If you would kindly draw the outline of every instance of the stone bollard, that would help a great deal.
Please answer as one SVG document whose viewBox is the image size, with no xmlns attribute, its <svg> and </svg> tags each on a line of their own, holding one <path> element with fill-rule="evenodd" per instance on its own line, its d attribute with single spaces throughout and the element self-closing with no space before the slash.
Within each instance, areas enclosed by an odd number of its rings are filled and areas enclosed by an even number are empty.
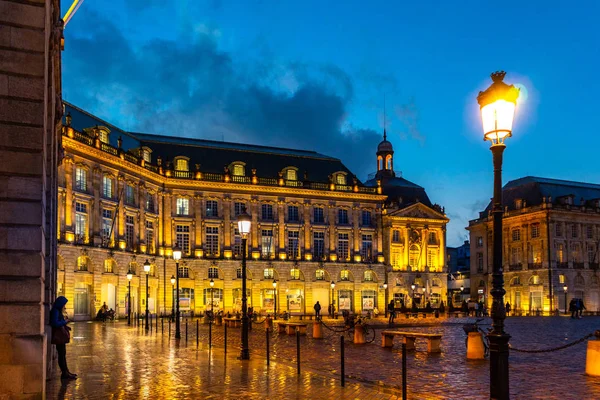
<svg viewBox="0 0 600 400">
<path fill-rule="evenodd" d="M 586 374 L 592 376 L 600 376 L 600 331 L 595 331 L 596 340 L 589 340 L 587 345 L 586 362 Z"/>
<path fill-rule="evenodd" d="M 469 332 L 467 340 L 467 359 L 485 359 L 485 351 L 483 339 L 483 334 L 480 332 Z"/>
<path fill-rule="evenodd" d="M 356 344 L 365 344 L 366 342 L 364 332 L 364 328 L 362 325 L 358 324 L 354 326 L 354 337 L 353 342 Z"/>
<path fill-rule="evenodd" d="M 273 319 L 269 316 L 271 315 L 267 315 L 266 319 L 265 317 L 264 325 L 266 330 L 273 330 Z"/>
<path fill-rule="evenodd" d="M 311 336 L 315 339 L 321 339 L 323 338 L 322 325 L 320 321 L 314 321 L 313 324 L 313 336 Z"/>
</svg>

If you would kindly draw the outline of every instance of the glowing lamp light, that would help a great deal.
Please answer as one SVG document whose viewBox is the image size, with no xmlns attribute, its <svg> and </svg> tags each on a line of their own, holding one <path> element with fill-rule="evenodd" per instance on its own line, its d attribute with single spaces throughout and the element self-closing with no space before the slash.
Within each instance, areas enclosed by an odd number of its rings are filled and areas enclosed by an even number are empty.
<svg viewBox="0 0 600 400">
<path fill-rule="evenodd" d="M 176 281 L 176 279 L 174 275 L 173 274 L 170 280 L 172 285 L 174 285 Z"/>
<path fill-rule="evenodd" d="M 335 283 L 333 280 L 330 285 L 332 290 L 333 289 L 335 288 Z"/>
<path fill-rule="evenodd" d="M 146 273 L 147 275 L 150 271 L 151 267 L 151 265 L 148 260 L 146 260 L 143 266 L 144 270 Z"/>
<path fill-rule="evenodd" d="M 131 271 L 128 271 L 127 276 L 126 274 L 128 281 L 131 281 L 133 277 L 133 275 Z"/>
<path fill-rule="evenodd" d="M 411 288 L 414 292 L 416 286 L 414 285 L 416 284 L 411 284 Z"/>
<path fill-rule="evenodd" d="M 276 288 L 277 286 L 277 282 L 274 278 L 272 285 L 273 285 L 273 288 Z"/>
<path fill-rule="evenodd" d="M 173 260 L 178 261 L 181 259 L 182 254 L 182 250 L 177 246 L 175 246 L 172 251 Z"/>
<path fill-rule="evenodd" d="M 567 292 L 568 289 L 567 285 L 564 285 L 563 288 L 564 292 Z"/>
<path fill-rule="evenodd" d="M 251 225 L 251 221 L 252 221 L 251 217 L 248 213 L 244 211 L 239 215 L 237 219 L 238 229 L 239 232 L 242 237 L 248 237 L 246 236 L 250 233 Z"/>
<path fill-rule="evenodd" d="M 423 294 L 424 293 L 426 292 L 426 288 L 424 286 L 422 289 Z"/>
<path fill-rule="evenodd" d="M 479 93 L 477 100 L 480 106 L 484 135 L 484 140 L 489 140 L 494 145 L 503 144 L 506 138 L 512 136 L 512 129 L 517 99 L 519 96 L 519 89 L 513 85 L 509 85 L 503 82 L 506 73 L 502 71 L 491 73 L 492 85 L 484 91 Z"/>
<path fill-rule="evenodd" d="M 211 288 L 214 287 L 214 279 L 213 281 L 212 277 L 209 283 L 209 284 Z"/>
<path fill-rule="evenodd" d="M 464 286 L 461 285 L 460 289 L 462 293 L 464 290 Z"/>
<path fill-rule="evenodd" d="M 384 289 L 387 289 L 388 288 L 388 284 L 386 283 L 384 283 L 383 286 Z"/>
</svg>

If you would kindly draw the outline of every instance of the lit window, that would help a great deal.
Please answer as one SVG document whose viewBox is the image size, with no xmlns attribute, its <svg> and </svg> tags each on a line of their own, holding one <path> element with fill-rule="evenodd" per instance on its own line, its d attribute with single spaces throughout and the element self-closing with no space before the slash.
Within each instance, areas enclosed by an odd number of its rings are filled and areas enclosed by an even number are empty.
<svg viewBox="0 0 600 400">
<path fill-rule="evenodd" d="M 104 262 L 104 272 L 107 273 L 113 273 L 114 271 L 114 267 L 115 261 L 111 259 L 106 259 Z"/>
<path fill-rule="evenodd" d="M 152 221 L 146 220 L 145 226 L 146 225 L 145 237 L 146 241 L 147 251 L 150 254 L 154 254 L 155 251 L 154 246 L 154 222 Z"/>
<path fill-rule="evenodd" d="M 263 275 L 265 279 L 274 279 L 274 272 L 273 268 L 268 268 L 264 269 L 264 275 Z"/>
<path fill-rule="evenodd" d="M 392 241 L 398 243 L 396 242 L 400 242 L 400 231 L 398 230 L 393 230 L 392 233 Z"/>
<path fill-rule="evenodd" d="M 561 274 L 559 276 L 559 282 L 560 284 L 564 284 L 566 282 L 565 275 Z"/>
<path fill-rule="evenodd" d="M 189 215 L 189 199 L 185 198 L 177 198 L 176 204 L 177 212 L 178 215 Z"/>
<path fill-rule="evenodd" d="M 427 264 L 430 269 L 435 270 L 437 267 L 437 252 L 438 251 L 430 249 L 432 250 L 428 250 L 427 255 Z"/>
<path fill-rule="evenodd" d="M 87 170 L 83 168 L 77 167 L 76 166 L 75 173 L 75 189 L 83 192 L 87 191 Z"/>
<path fill-rule="evenodd" d="M 126 247 L 129 249 L 133 249 L 134 241 L 134 217 L 129 215 L 126 215 L 125 220 L 125 235 Z"/>
<path fill-rule="evenodd" d="M 373 242 L 373 238 L 371 234 L 364 234 L 362 235 L 362 239 L 361 256 L 363 261 L 371 261 L 372 259 L 372 252 L 373 248 L 372 244 Z"/>
<path fill-rule="evenodd" d="M 286 179 L 289 180 L 297 180 L 297 171 L 293 169 L 288 169 L 286 172 Z"/>
<path fill-rule="evenodd" d="M 483 247 L 483 238 L 482 236 L 478 236 L 476 239 L 476 247 Z"/>
<path fill-rule="evenodd" d="M 336 175 L 336 183 L 339 185 L 346 185 L 346 177 L 345 175 L 340 173 Z"/>
<path fill-rule="evenodd" d="M 206 249 L 207 255 L 212 256 L 218 256 L 219 252 L 219 227 L 206 227 Z"/>
<path fill-rule="evenodd" d="M 290 271 L 290 279 L 293 280 L 299 280 L 300 278 L 300 270 L 296 268 L 292 268 Z"/>
<path fill-rule="evenodd" d="M 187 159 L 181 158 L 177 158 L 175 162 L 175 169 L 178 171 L 189 171 L 189 163 Z"/>
<path fill-rule="evenodd" d="M 103 188 L 103 197 L 108 198 L 106 199 L 111 199 L 113 195 L 113 179 L 107 176 L 103 176 L 102 184 Z"/>
<path fill-rule="evenodd" d="M 88 271 L 88 268 L 90 264 L 89 259 L 88 257 L 84 256 L 79 256 L 77 259 L 77 267 L 78 271 Z"/>
<path fill-rule="evenodd" d="M 109 133 L 105 130 L 101 129 L 99 132 L 99 138 L 102 143 L 104 143 L 108 144 L 109 142 Z"/>
<path fill-rule="evenodd" d="M 320 281 L 325 280 L 325 271 L 321 269 L 317 269 L 315 273 L 315 279 Z"/>
<path fill-rule="evenodd" d="M 87 204 L 83 203 L 76 202 L 75 207 L 76 212 L 75 217 L 75 233 L 77 241 L 81 241 L 87 239 L 87 223 L 88 219 L 87 212 Z"/>
<path fill-rule="evenodd" d="M 414 245 L 410 247 L 409 254 L 409 264 L 412 269 L 415 270 L 418 268 L 419 264 L 420 252 L 419 248 L 415 245 Z"/>
<path fill-rule="evenodd" d="M 110 243 L 110 239 L 113 221 L 113 214 L 112 210 L 104 209 L 102 211 L 102 234 L 103 244 L 107 247 Z"/>
<path fill-rule="evenodd" d="M 530 278 L 529 283 L 531 285 L 539 285 L 540 283 L 540 277 L 538 275 L 534 275 Z"/>
<path fill-rule="evenodd" d="M 374 274 L 372 270 L 368 270 L 364 272 L 364 281 L 367 282 L 371 282 L 375 279 L 373 278 Z"/>
<path fill-rule="evenodd" d="M 245 168 L 243 165 L 239 164 L 235 164 L 233 167 L 233 175 L 238 176 L 245 176 Z"/>
<path fill-rule="evenodd" d="M 125 202 L 130 205 L 135 205 L 135 191 L 134 187 L 128 184 L 125 187 Z"/>
<path fill-rule="evenodd" d="M 339 233 L 338 236 L 338 257 L 340 261 L 347 261 L 349 258 L 349 234 L 347 233 Z"/>
<path fill-rule="evenodd" d="M 516 265 L 521 264 L 522 260 L 521 255 L 521 248 L 519 247 L 513 247 L 511 250 L 511 263 L 512 265 Z"/>
<path fill-rule="evenodd" d="M 144 161 L 148 163 L 151 163 L 151 151 L 147 148 L 143 148 L 142 152 Z"/>
<path fill-rule="evenodd" d="M 178 274 L 180 278 L 188 278 L 190 277 L 189 272 L 189 267 L 188 267 L 184 265 L 180 265 L 178 269 Z"/>
<path fill-rule="evenodd" d="M 564 245 L 562 244 L 558 244 L 557 253 L 557 260 L 559 263 L 563 263 L 565 259 L 564 254 Z"/>
<path fill-rule="evenodd" d="M 176 225 L 176 245 L 181 249 L 183 254 L 188 255 L 190 254 L 190 226 L 186 225 Z"/>
<path fill-rule="evenodd" d="M 320 260 L 323 258 L 324 254 L 324 232 L 320 232 L 316 231 L 314 232 L 313 233 L 313 256 L 315 260 Z"/>
<path fill-rule="evenodd" d="M 512 241 L 520 241 L 521 239 L 521 233 L 520 229 L 513 229 L 512 232 Z"/>
<path fill-rule="evenodd" d="M 297 259 L 299 255 L 298 243 L 299 239 L 299 232 L 297 231 L 288 231 L 287 255 L 289 259 Z"/>
<path fill-rule="evenodd" d="M 265 258 L 270 258 L 274 254 L 273 237 L 273 229 L 263 229 L 261 233 L 261 256 Z"/>
<path fill-rule="evenodd" d="M 349 281 L 350 279 L 350 274 L 348 270 L 344 270 L 340 271 L 340 280 L 343 281 Z"/>
</svg>

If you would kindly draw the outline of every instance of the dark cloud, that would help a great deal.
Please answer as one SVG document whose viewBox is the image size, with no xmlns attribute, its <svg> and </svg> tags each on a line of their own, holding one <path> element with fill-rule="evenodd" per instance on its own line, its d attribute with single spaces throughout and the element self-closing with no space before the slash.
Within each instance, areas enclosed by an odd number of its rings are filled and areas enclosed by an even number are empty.
<svg viewBox="0 0 600 400">
<path fill-rule="evenodd" d="M 131 46 L 113 23 L 95 14 L 94 21 L 84 33 L 68 35 L 64 63 L 64 93 L 67 100 L 128 130 L 230 141 L 309 149 L 340 158 L 361 178 L 374 169 L 373 155 L 381 134 L 372 130 L 349 126 L 346 122 L 347 110 L 355 95 L 352 79 L 336 65 L 308 65 L 300 63 L 281 64 L 267 58 L 251 64 L 236 63 L 234 55 L 219 50 L 215 37 L 206 31 L 200 30 L 188 41 L 153 40 L 137 46 Z M 404 114 L 407 119 L 414 118 L 414 110 L 409 108 Z"/>
</svg>

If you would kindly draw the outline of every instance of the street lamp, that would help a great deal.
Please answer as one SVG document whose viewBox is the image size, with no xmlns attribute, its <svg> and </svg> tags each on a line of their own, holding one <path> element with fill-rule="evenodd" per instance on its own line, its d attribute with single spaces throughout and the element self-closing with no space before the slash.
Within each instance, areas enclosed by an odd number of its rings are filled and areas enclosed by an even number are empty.
<svg viewBox="0 0 600 400">
<path fill-rule="evenodd" d="M 426 287 L 422 287 L 423 297 L 422 296 L 423 300 L 422 306 L 425 307 L 426 299 Z"/>
<path fill-rule="evenodd" d="M 127 317 L 128 325 L 131 325 L 131 281 L 133 277 L 131 270 L 129 270 L 127 274 L 128 284 L 128 298 Z"/>
<path fill-rule="evenodd" d="M 411 284 L 412 294 L 412 301 L 411 308 L 415 306 L 414 297 L 414 295 L 416 286 L 413 282 L 413 284 Z"/>
<path fill-rule="evenodd" d="M 508 85 L 502 81 L 507 73 L 503 71 L 491 73 L 492 85 L 476 97 L 480 107 L 484 134 L 484 139 L 491 142 L 491 150 L 493 155 L 494 177 L 494 193 L 492 210 L 493 216 L 493 263 L 492 288 L 491 292 L 493 299 L 491 314 L 493 320 L 492 329 L 488 334 L 490 345 L 490 397 L 494 399 L 509 399 L 509 349 L 508 342 L 511 336 L 504 332 L 504 322 L 506 315 L 503 297 L 505 293 L 502 264 L 502 222 L 503 214 L 502 191 L 502 162 L 503 152 L 506 147 L 505 140 L 512 135 L 512 127 L 519 90 L 512 85 Z"/>
<path fill-rule="evenodd" d="M 214 317 L 214 296 L 213 292 L 214 284 L 214 280 L 211 278 L 210 282 L 209 282 L 211 294 L 211 316 L 210 321 L 211 323 Z"/>
<path fill-rule="evenodd" d="M 181 249 L 176 245 L 172 251 L 172 256 L 176 263 L 176 296 L 175 303 L 176 301 L 176 306 L 175 319 L 176 317 L 175 325 L 176 329 L 175 336 L 176 340 L 181 338 L 180 325 L 180 312 L 179 289 L 179 260 L 181 259 L 182 253 Z"/>
<path fill-rule="evenodd" d="M 172 285 L 172 296 L 173 294 L 172 301 L 172 308 L 171 319 L 173 318 L 175 313 L 174 310 L 175 304 L 174 287 L 176 280 L 175 276 L 173 274 L 170 280 Z"/>
<path fill-rule="evenodd" d="M 149 276 L 151 265 L 147 259 L 143 265 L 144 271 L 146 274 L 146 297 L 145 301 L 146 303 L 146 307 L 145 314 L 146 312 L 145 320 L 146 324 L 145 329 L 147 332 L 149 329 L 149 315 L 148 317 L 149 311 L 148 301 L 149 295 L 149 290 L 148 286 Z"/>
<path fill-rule="evenodd" d="M 568 289 L 567 285 L 564 285 L 563 288 L 564 292 L 565 306 L 565 314 L 569 313 L 568 312 L 567 303 L 567 295 Z"/>
<path fill-rule="evenodd" d="M 386 281 L 383 285 L 384 291 L 384 304 L 385 302 L 384 309 L 384 315 L 387 319 L 388 305 L 388 301 L 387 303 L 388 297 L 387 291 L 388 285 Z"/>
<path fill-rule="evenodd" d="M 277 281 L 274 279 L 272 283 L 274 290 L 274 319 L 277 319 Z"/>
<path fill-rule="evenodd" d="M 331 298 L 332 312 L 332 316 L 330 317 L 333 317 L 335 313 L 335 308 L 334 304 L 335 304 L 334 298 L 334 294 L 335 282 L 332 280 L 330 285 L 331 289 Z"/>
<path fill-rule="evenodd" d="M 242 238 L 242 334 L 240 359 L 245 360 L 249 360 L 248 334 L 249 328 L 249 324 L 247 310 L 247 305 L 246 282 L 247 277 L 246 268 L 246 255 L 247 237 L 250 232 L 252 219 L 245 209 L 237 218 L 238 230 Z"/>
</svg>

